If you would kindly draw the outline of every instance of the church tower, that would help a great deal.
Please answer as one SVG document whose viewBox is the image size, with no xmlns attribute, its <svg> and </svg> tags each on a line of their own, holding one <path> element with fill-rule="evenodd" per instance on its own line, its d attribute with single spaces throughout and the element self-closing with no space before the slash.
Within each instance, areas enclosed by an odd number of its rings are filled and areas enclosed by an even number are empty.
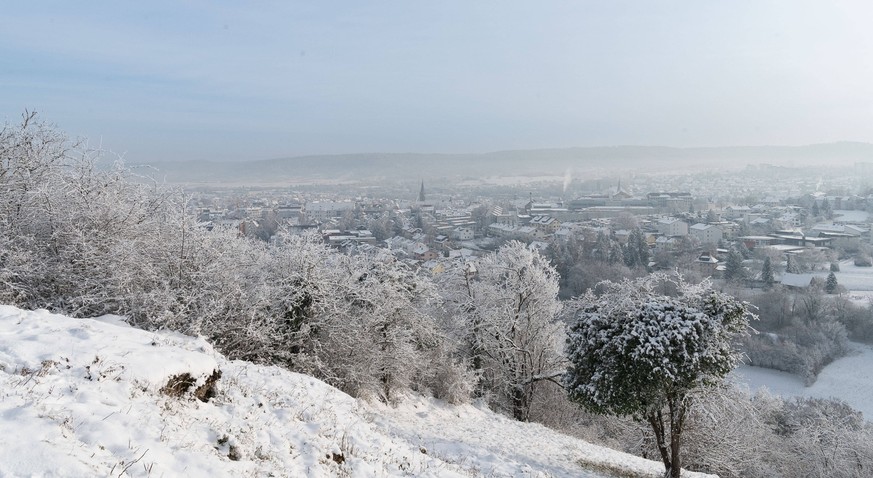
<svg viewBox="0 0 873 478">
<path fill-rule="evenodd" d="M 418 200 L 420 203 L 424 203 L 426 201 L 425 196 L 425 194 L 424 183 L 422 179 Z"/>
</svg>

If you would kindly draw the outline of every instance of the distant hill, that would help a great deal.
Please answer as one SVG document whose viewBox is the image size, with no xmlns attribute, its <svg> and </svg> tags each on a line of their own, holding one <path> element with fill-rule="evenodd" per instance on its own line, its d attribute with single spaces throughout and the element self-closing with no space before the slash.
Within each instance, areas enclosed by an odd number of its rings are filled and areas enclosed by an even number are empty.
<svg viewBox="0 0 873 478">
<path fill-rule="evenodd" d="M 873 162 L 873 143 L 839 142 L 801 146 L 776 146 L 680 148 L 656 146 L 624 146 L 500 151 L 487 153 L 447 154 L 419 153 L 373 153 L 305 156 L 238 162 L 185 161 L 177 162 L 156 162 L 146 165 L 155 170 L 149 175 L 174 183 L 271 183 L 295 180 L 352 180 L 382 178 L 416 178 L 547 174 L 560 175 L 568 168 L 580 170 L 613 170 L 632 169 L 639 172 L 666 171 L 689 169 L 737 169 L 749 164 L 766 163 L 785 166 L 847 165 L 857 162 Z"/>
</svg>

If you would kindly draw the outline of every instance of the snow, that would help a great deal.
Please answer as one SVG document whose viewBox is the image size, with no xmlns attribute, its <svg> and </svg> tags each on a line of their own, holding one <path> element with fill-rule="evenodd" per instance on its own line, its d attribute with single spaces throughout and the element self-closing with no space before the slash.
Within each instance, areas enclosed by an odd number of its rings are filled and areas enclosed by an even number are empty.
<svg viewBox="0 0 873 478">
<path fill-rule="evenodd" d="M 203 340 L 166 332 L 154 333 L 127 327 L 121 318 L 74 319 L 41 311 L 25 311 L 7 306 L 0 308 L 0 476 L 199 476 L 376 477 L 399 476 L 448 477 L 493 476 L 561 477 L 662 476 L 662 464 L 586 443 L 535 424 L 520 423 L 475 405 L 452 406 L 434 399 L 411 395 L 392 405 L 359 401 L 316 379 L 278 368 L 225 359 Z M 216 396 L 206 403 L 187 396 L 171 398 L 160 391 L 172 376 L 189 373 L 199 386 L 216 370 L 221 370 Z M 686 473 L 690 477 L 707 475 Z"/>
<path fill-rule="evenodd" d="M 853 259 L 844 260 L 839 262 L 840 271 L 834 273 L 839 285 L 849 290 L 851 294 L 869 292 L 873 292 L 873 267 L 861 267 L 855 266 Z M 783 277 L 790 276 L 807 279 L 815 277 L 824 282 L 830 271 L 817 271 L 812 273 L 800 274 L 783 274 Z M 805 282 L 803 283 L 796 283 L 787 284 L 804 287 L 809 284 Z"/>
<path fill-rule="evenodd" d="M 771 393 L 786 397 L 839 398 L 854 408 L 862 412 L 867 420 L 873 419 L 873 376 L 869 373 L 873 368 L 873 346 L 857 343 L 852 343 L 856 353 L 836 360 L 821 371 L 815 383 L 809 387 L 805 387 L 801 377 L 784 372 L 764 368 L 742 365 L 734 373 L 736 380 L 749 386 L 752 391 L 764 388 L 768 389 Z"/>
<path fill-rule="evenodd" d="M 839 262 L 840 271 L 834 273 L 840 285 L 851 291 L 873 291 L 873 267 L 862 267 L 854 266 L 854 260 L 850 259 Z M 823 279 L 827 277 L 829 272 L 822 272 L 815 275 Z"/>
</svg>

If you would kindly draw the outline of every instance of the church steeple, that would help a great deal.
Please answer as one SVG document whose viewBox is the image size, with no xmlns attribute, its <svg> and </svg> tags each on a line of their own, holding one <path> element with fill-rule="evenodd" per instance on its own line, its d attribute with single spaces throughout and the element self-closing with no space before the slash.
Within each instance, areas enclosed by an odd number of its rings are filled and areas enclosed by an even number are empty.
<svg viewBox="0 0 873 478">
<path fill-rule="evenodd" d="M 422 203 L 426 202 L 425 195 L 424 183 L 422 179 L 418 200 L 418 201 Z"/>
</svg>

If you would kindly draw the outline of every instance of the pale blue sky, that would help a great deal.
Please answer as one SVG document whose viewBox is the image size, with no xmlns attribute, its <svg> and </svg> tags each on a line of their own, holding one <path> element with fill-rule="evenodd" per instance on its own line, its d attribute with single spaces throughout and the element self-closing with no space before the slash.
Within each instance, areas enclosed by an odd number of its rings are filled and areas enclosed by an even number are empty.
<svg viewBox="0 0 873 478">
<path fill-rule="evenodd" d="M 797 1 L 494 1 L 298 2 L 116 1 L 9 1 L 0 17 L 0 119 L 15 121 L 27 107 L 71 134 L 88 137 L 132 161 L 194 159 L 257 159 L 315 153 L 376 152 L 471 152 L 526 148 L 635 144 L 675 146 L 801 144 L 842 140 L 873 141 L 873 2 Z"/>
</svg>

